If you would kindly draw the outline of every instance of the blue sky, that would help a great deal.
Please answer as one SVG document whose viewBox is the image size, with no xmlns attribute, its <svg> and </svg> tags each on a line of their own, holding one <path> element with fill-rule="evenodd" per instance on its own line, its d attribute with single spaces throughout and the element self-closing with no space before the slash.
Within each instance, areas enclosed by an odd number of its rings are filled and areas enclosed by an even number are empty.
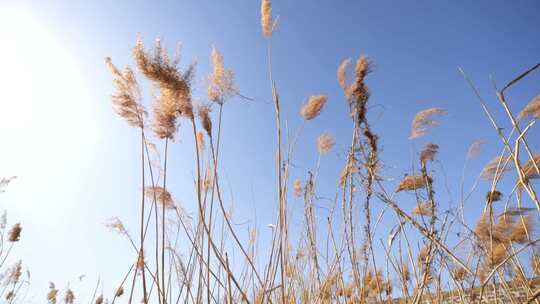
<svg viewBox="0 0 540 304">
<path fill-rule="evenodd" d="M 132 231 L 136 230 L 139 188 L 138 153 L 138 133 L 113 113 L 109 97 L 113 89 L 103 58 L 110 55 L 119 67 L 131 62 L 131 49 L 138 34 L 148 45 L 158 36 L 170 50 L 181 41 L 183 63 L 198 62 L 193 95 L 205 99 L 205 81 L 210 69 L 210 51 L 213 44 L 223 53 L 226 66 L 234 70 L 236 82 L 243 94 L 254 99 L 251 103 L 235 99 L 225 105 L 222 164 L 224 185 L 234 206 L 236 222 L 260 226 L 263 238 L 269 234 L 265 227 L 274 220 L 274 118 L 266 66 L 266 43 L 259 30 L 259 1 L 4 1 L 0 1 L 0 14 L 11 22 L 2 26 L 2 37 L 8 37 L 0 60 L 2 129 L 7 138 L 0 152 L 0 176 L 20 176 L 0 197 L 0 209 L 7 209 L 9 221 L 21 221 L 24 227 L 22 239 L 16 251 L 33 273 L 32 291 L 38 304 L 44 297 L 49 279 L 61 286 L 82 284 L 80 292 L 91 289 L 98 275 L 105 280 L 105 288 L 111 291 L 132 262 L 129 244 L 104 228 L 102 222 L 112 216 L 119 216 Z M 441 204 L 456 203 L 464 159 L 469 144 L 480 139 L 486 140 L 485 150 L 468 166 L 465 181 L 469 187 L 483 166 L 500 151 L 501 144 L 469 87 L 456 68 L 461 66 L 474 81 L 501 124 L 508 130 L 510 125 L 497 102 L 489 78 L 490 74 L 500 86 L 537 62 L 540 54 L 540 4 L 536 1 L 402 1 L 273 1 L 274 15 L 280 15 L 279 27 L 272 39 L 274 75 L 289 128 L 294 131 L 300 124 L 299 108 L 309 95 L 326 94 L 328 102 L 320 117 L 306 124 L 295 155 L 292 178 L 304 178 L 317 162 L 316 137 L 325 130 L 335 135 L 337 144 L 333 152 L 322 159 L 319 190 L 322 196 L 333 197 L 351 130 L 345 101 L 336 80 L 336 68 L 344 58 L 367 54 L 375 65 L 367 81 L 372 93 L 369 118 L 375 131 L 381 138 L 382 156 L 389 176 L 399 179 L 410 171 L 411 151 L 430 141 L 440 145 L 438 159 L 442 161 L 451 196 L 441 184 L 437 192 Z M 173 194 L 193 212 L 192 176 L 193 151 L 190 131 L 181 127 L 179 141 L 171 150 L 170 175 Z M 449 112 L 440 126 L 413 144 L 408 140 L 411 120 L 416 112 L 430 107 L 443 107 Z M 511 109 L 517 112 L 537 94 L 540 77 L 539 72 L 520 82 L 508 95 Z M 488 183 L 481 183 L 472 201 L 470 221 L 477 217 Z M 301 224 L 301 202 L 292 201 L 293 222 Z M 538 130 L 531 130 L 529 138 L 534 153 L 539 150 Z M 398 194 L 398 201 L 412 209 L 412 195 Z M 76 276 L 85 273 L 88 281 L 76 284 Z M 434 169 L 441 173 L 441 165 L 435 162 Z M 238 225 L 240 231 L 247 231 L 247 225 Z M 324 208 L 319 208 L 319 216 L 324 219 Z M 396 181 L 390 181 L 387 188 L 393 189 Z"/>
</svg>

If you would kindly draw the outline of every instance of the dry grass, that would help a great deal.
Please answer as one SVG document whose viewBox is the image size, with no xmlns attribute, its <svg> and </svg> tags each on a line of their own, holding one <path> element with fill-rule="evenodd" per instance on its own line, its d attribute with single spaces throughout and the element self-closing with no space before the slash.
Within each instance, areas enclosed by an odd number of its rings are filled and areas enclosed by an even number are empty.
<svg viewBox="0 0 540 304">
<path fill-rule="evenodd" d="M 194 65 L 180 67 L 179 54 L 170 55 L 158 38 L 149 51 L 138 38 L 133 49 L 134 70 L 128 67 L 121 71 L 107 58 L 106 63 L 112 73 L 114 92 L 111 97 L 113 110 L 140 134 L 140 164 L 140 210 L 130 210 L 139 220 L 136 227 L 126 227 L 119 218 L 113 217 L 104 224 L 129 242 L 131 252 L 125 254 L 130 266 L 110 294 L 96 289 L 91 303 L 250 303 L 392 303 L 393 298 L 401 298 L 401 303 L 446 303 L 441 296 L 451 290 L 464 302 L 497 289 L 499 299 L 514 303 L 522 302 L 511 293 L 512 288 L 522 288 L 532 302 L 536 286 L 529 284 L 530 278 L 540 274 L 539 242 L 536 238 L 540 205 L 532 181 L 540 175 L 536 170 L 540 156 L 531 154 L 525 136 L 532 124 L 522 131 L 518 121 L 540 118 L 539 97 L 534 98 L 517 116 L 507 113 L 512 132 L 506 137 L 481 99 L 481 104 L 501 140 L 502 152 L 474 175 L 490 183 L 478 186 L 475 182 L 469 195 L 462 194 L 458 203 L 448 203 L 446 174 L 440 171 L 444 145 L 427 142 L 420 151 L 412 151 L 411 172 L 396 182 L 381 157 L 385 137 L 378 134 L 370 112 L 370 90 L 368 86 L 372 63 L 365 54 L 357 57 L 351 74 L 353 59 L 345 59 L 337 68 L 337 84 L 343 91 L 343 107 L 347 107 L 349 124 L 350 138 L 338 144 L 330 133 L 321 134 L 312 150 L 317 163 L 297 165 L 294 149 L 298 138 L 289 138 L 289 134 L 301 134 L 302 126 L 295 132 L 290 132 L 275 80 L 269 70 L 276 127 L 275 184 L 269 185 L 274 191 L 275 219 L 268 227 L 271 233 L 260 233 L 260 227 L 238 222 L 232 202 L 235 196 L 223 189 L 224 175 L 220 155 L 224 129 L 223 111 L 241 95 L 232 70 L 225 67 L 225 59 L 215 46 L 211 50 L 211 70 L 205 78 L 207 99 L 194 107 L 192 100 Z M 20 261 L 9 268 L 4 263 L 12 248 L 21 238 L 22 226 L 18 223 L 7 227 L 5 215 L 0 223 L 0 257 L 4 290 L 0 295 L 8 303 L 21 302 L 21 286 L 27 286 Z M 434 107 L 417 112 L 412 121 L 409 139 L 419 139 L 440 123 L 437 118 L 448 113 L 441 108 Z M 182 191 L 192 191 L 194 201 L 183 205 L 172 199 L 170 177 L 179 170 L 192 173 L 193 183 L 180 185 Z M 312 121 L 318 116 L 331 114 L 323 110 L 328 98 L 324 95 L 314 95 L 300 108 L 301 120 Z M 268 43 L 268 56 L 271 56 L 270 42 L 276 27 L 270 0 L 261 0 L 261 30 Z M 330 174 L 320 164 L 335 153 L 342 164 L 334 168 L 339 177 L 333 195 L 322 192 Z M 78 300 L 70 287 L 60 290 L 51 282 L 45 298 L 49 303 L 74 303 Z M 176 168 L 167 163 L 172 145 L 193 152 L 192 166 Z M 537 68 L 532 68 L 496 92 L 502 108 L 508 109 L 504 92 Z M 477 141 L 470 146 L 464 158 L 472 162 L 486 142 Z M 154 100 L 142 100 L 144 84 L 150 84 L 157 93 Z M 193 141 L 175 142 L 180 126 Z M 11 182 L 12 178 L 2 178 L 0 182 L 0 193 Z M 512 182 L 501 183 L 504 173 L 513 177 Z M 466 202 L 475 190 L 478 203 Z M 396 128 L 406 128 L 408 123 L 394 122 Z M 239 162 L 250 154 L 238 155 Z M 152 110 L 149 115 L 145 110 L 148 105 Z"/>
</svg>

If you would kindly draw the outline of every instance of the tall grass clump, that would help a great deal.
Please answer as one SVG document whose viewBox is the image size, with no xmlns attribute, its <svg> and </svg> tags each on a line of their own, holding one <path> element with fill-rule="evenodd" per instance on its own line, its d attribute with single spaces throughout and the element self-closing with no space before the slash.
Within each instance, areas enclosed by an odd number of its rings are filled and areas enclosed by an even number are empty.
<svg viewBox="0 0 540 304">
<path fill-rule="evenodd" d="M 493 292 L 497 298 L 516 303 L 523 301 L 512 290 L 521 287 L 530 302 L 538 303 L 538 254 L 540 250 L 537 230 L 540 206 L 534 183 L 539 174 L 540 156 L 531 152 L 526 136 L 540 116 L 537 96 L 516 116 L 510 111 L 505 92 L 537 69 L 537 65 L 512 80 L 501 90 L 496 89 L 497 100 L 512 126 L 507 136 L 472 83 L 463 72 L 501 141 L 501 153 L 484 167 L 470 193 L 465 196 L 463 180 L 460 201 L 450 206 L 437 190 L 444 186 L 444 174 L 437 165 L 443 145 L 433 140 L 412 153 L 413 165 L 404 176 L 390 178 L 381 151 L 385 138 L 379 133 L 370 112 L 370 79 L 376 76 L 371 59 L 365 55 L 346 59 L 336 68 L 337 85 L 343 90 L 342 106 L 348 110 L 349 137 L 346 144 L 339 142 L 327 131 L 314 140 L 313 151 L 318 160 L 308 170 L 294 167 L 296 137 L 290 138 L 289 134 L 301 135 L 305 124 L 320 124 L 317 117 L 326 115 L 327 95 L 311 95 L 299 109 L 299 129 L 290 133 L 278 88 L 279 79 L 274 79 L 271 44 L 277 25 L 270 0 L 261 0 L 261 30 L 267 45 L 267 70 L 275 122 L 274 207 L 276 212 L 271 237 L 260 244 L 256 227 L 243 234 L 234 223 L 234 215 L 224 193 L 220 154 L 222 135 L 226 126 L 223 114 L 229 103 L 245 98 L 223 56 L 215 46 L 209 51 L 212 68 L 207 77 L 207 97 L 195 103 L 193 97 L 195 64 L 181 65 L 179 53 L 170 54 L 159 38 L 149 50 L 138 38 L 133 48 L 134 68 L 118 69 L 108 57 L 105 62 L 111 70 L 114 88 L 111 98 L 114 111 L 140 135 L 140 163 L 140 195 L 137 232 L 133 236 L 118 218 L 113 218 L 105 225 L 127 239 L 132 248 L 131 265 L 109 297 L 110 302 L 175 303 L 390 303 L 446 303 L 445 297 L 453 296 L 466 303 L 483 299 Z M 418 111 L 410 123 L 410 146 L 423 139 L 447 112 L 438 106 Z M 321 162 L 339 148 L 343 156 L 333 198 L 323 198 Z M 170 176 L 179 170 L 194 170 L 194 183 L 183 187 L 192 191 L 195 204 L 180 204 L 171 192 Z M 172 144 L 193 153 L 191 168 L 171 168 L 168 162 Z M 489 183 L 478 202 L 468 202 L 480 179 Z M 471 145 L 465 157 L 466 162 L 474 160 L 484 143 L 480 141 Z M 52 282 L 46 300 L 55 304 L 60 295 Z M 148 83 L 156 93 L 147 101 L 139 83 Z M 478 209 L 472 205 L 484 207 L 474 223 L 464 215 Z M 289 203 L 302 202 L 302 214 L 292 214 Z M 185 129 L 192 141 L 178 141 L 179 128 Z M 511 186 L 501 182 L 504 173 L 514 179 Z M 70 289 L 64 296 L 65 304 L 75 301 Z M 302 225 L 291 225 L 292 217 L 298 217 Z M 103 295 L 95 298 L 96 303 L 106 301 Z M 394 122 L 406 129 L 408 122 Z M 411 198 L 415 204 L 406 207 Z"/>
</svg>

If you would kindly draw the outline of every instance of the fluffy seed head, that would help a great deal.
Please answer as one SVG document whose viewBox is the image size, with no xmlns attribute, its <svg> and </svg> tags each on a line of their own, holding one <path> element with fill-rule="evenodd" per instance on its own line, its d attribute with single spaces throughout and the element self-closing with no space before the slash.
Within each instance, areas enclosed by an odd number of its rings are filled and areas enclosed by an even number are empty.
<svg viewBox="0 0 540 304">
<path fill-rule="evenodd" d="M 162 46 L 160 40 L 156 39 L 153 55 L 146 51 L 141 40 L 139 38 L 133 50 L 134 58 L 140 71 L 147 78 L 159 89 L 160 95 L 157 99 L 154 105 L 154 113 L 153 132 L 160 138 L 166 138 L 173 139 L 176 132 L 176 121 L 177 117 L 182 116 L 193 119 L 193 114 L 191 96 L 191 82 L 194 72 L 194 65 L 190 65 L 185 72 L 181 72 L 178 67 L 179 59 L 179 55 L 171 60 L 167 52 Z"/>
<path fill-rule="evenodd" d="M 104 299 L 103 295 L 101 295 L 97 297 L 95 301 L 95 304 L 103 304 L 104 300 Z"/>
<path fill-rule="evenodd" d="M 57 303 L 57 299 L 58 289 L 55 288 L 55 284 L 52 282 L 50 282 L 49 285 L 49 290 L 47 294 L 47 302 L 50 304 L 55 304 Z"/>
<path fill-rule="evenodd" d="M 403 263 L 401 269 L 401 275 L 403 280 L 405 281 L 409 281 L 410 279 L 410 272 L 409 268 L 407 264 Z"/>
<path fill-rule="evenodd" d="M 399 184 L 395 192 L 399 192 L 404 190 L 406 191 L 410 191 L 419 189 L 427 187 L 426 186 L 426 181 L 423 176 L 419 175 L 416 175 L 412 176 L 407 176 L 402 179 Z M 430 176 L 428 179 L 431 180 Z"/>
<path fill-rule="evenodd" d="M 303 189 L 301 180 L 300 179 L 296 179 L 293 184 L 294 191 L 294 195 L 297 197 L 301 197 L 303 193 Z"/>
<path fill-rule="evenodd" d="M 488 250 L 486 258 L 486 262 L 489 266 L 493 267 L 503 262 L 507 256 L 508 252 L 503 243 L 498 243 L 493 245 L 493 249 L 492 250 Z"/>
<path fill-rule="evenodd" d="M 524 173 L 524 180 L 528 180 L 532 178 L 536 178 L 540 177 L 540 173 L 538 172 L 537 172 L 536 168 L 538 166 L 540 170 L 540 153 L 533 155 L 534 162 L 530 159 L 523 165 L 522 169 Z M 535 168 L 535 164 L 536 164 L 536 167 Z"/>
<path fill-rule="evenodd" d="M 9 232 L 8 237 L 8 241 L 11 242 L 15 242 L 19 241 L 21 232 L 22 230 L 22 226 L 19 224 L 21 223 L 16 223 L 11 229 Z"/>
<path fill-rule="evenodd" d="M 74 294 L 72 290 L 68 288 L 65 293 L 64 298 L 64 300 L 65 304 L 73 304 L 75 299 L 75 298 Z"/>
<path fill-rule="evenodd" d="M 127 231 L 125 227 L 120 219 L 116 217 L 114 217 L 109 219 L 105 222 L 105 226 L 111 230 L 116 232 L 122 235 L 128 235 Z"/>
<path fill-rule="evenodd" d="M 455 268 L 453 272 L 453 276 L 456 281 L 461 282 L 465 280 L 467 273 L 465 268 L 461 266 Z"/>
<path fill-rule="evenodd" d="M 158 203 L 165 207 L 167 209 L 174 209 L 175 207 L 173 199 L 171 194 L 165 189 L 163 187 L 157 186 L 151 187 L 153 186 L 149 186 L 145 187 L 145 194 L 148 198 L 152 199 L 156 199 Z"/>
<path fill-rule="evenodd" d="M 237 90 L 234 84 L 234 75 L 232 71 L 224 68 L 224 61 L 223 57 L 215 47 L 213 46 L 211 56 L 213 67 L 213 71 L 209 78 L 210 83 L 208 89 L 208 95 L 210 100 L 217 103 L 221 104 L 228 98 L 237 94 Z"/>
<path fill-rule="evenodd" d="M 480 140 L 472 143 L 469 147 L 467 154 L 467 159 L 473 159 L 480 151 L 482 147 L 485 143 L 485 141 Z"/>
<path fill-rule="evenodd" d="M 335 145 L 335 141 L 332 135 L 328 133 L 324 133 L 319 136 L 318 141 L 318 150 L 321 155 L 325 155 L 325 154 L 329 153 L 334 146 Z"/>
<path fill-rule="evenodd" d="M 444 109 L 438 108 L 431 108 L 417 112 L 411 124 L 411 134 L 409 139 L 414 139 L 425 135 L 430 127 L 438 125 L 439 123 L 433 116 L 440 115 L 445 115 L 448 113 Z"/>
<path fill-rule="evenodd" d="M 138 83 L 137 82 L 133 71 L 128 65 L 122 73 L 113 63 L 110 57 L 106 57 L 105 60 L 113 76 L 113 81 L 116 91 L 112 96 L 113 108 L 118 115 L 127 121 L 129 125 L 142 128 L 144 125 L 144 121 L 147 114 L 141 102 L 141 96 Z"/>
<path fill-rule="evenodd" d="M 348 86 L 347 81 L 347 71 L 349 66 L 351 62 L 351 58 L 347 58 L 340 64 L 337 70 L 337 78 L 339 85 L 343 88 L 341 89 L 346 90 Z"/>
<path fill-rule="evenodd" d="M 271 37 L 273 32 L 272 10 L 271 0 L 262 0 L 261 5 L 261 23 L 263 35 L 267 38 Z"/>
<path fill-rule="evenodd" d="M 115 297 L 121 297 L 124 293 L 124 288 L 121 286 L 117 288 L 115 292 Z"/>
<path fill-rule="evenodd" d="M 416 206 L 413 208 L 412 213 L 418 215 L 427 216 L 431 216 L 433 215 L 433 211 L 430 203 L 428 202 L 418 202 Z"/>
<path fill-rule="evenodd" d="M 513 242 L 522 244 L 527 242 L 530 238 L 531 232 L 532 234 L 533 221 L 532 214 L 529 214 L 528 216 L 518 219 L 511 232 L 510 239 Z"/>
<path fill-rule="evenodd" d="M 318 116 L 319 115 L 327 100 L 327 97 L 323 95 L 315 95 L 309 97 L 307 104 L 304 105 L 301 110 L 301 114 L 305 120 L 311 120 Z"/>
<path fill-rule="evenodd" d="M 196 136 L 197 145 L 199 154 L 201 154 L 204 152 L 205 148 L 204 134 L 200 131 L 197 131 Z"/>
<path fill-rule="evenodd" d="M 526 117 L 529 117 L 533 119 L 540 119 L 540 95 L 538 95 L 529 102 L 526 106 L 518 115 L 517 119 L 520 120 Z"/>
<path fill-rule="evenodd" d="M 510 157 L 501 156 L 503 157 L 496 157 L 493 159 L 485 166 L 480 174 L 480 178 L 487 180 L 492 180 L 497 177 L 501 177 L 503 174 L 511 168 Z"/>
<path fill-rule="evenodd" d="M 198 107 L 198 114 L 202 125 L 204 129 L 207 133 L 210 138 L 212 135 L 212 122 L 209 115 L 210 109 L 211 108 L 207 105 L 203 104 L 199 104 Z"/>
<path fill-rule="evenodd" d="M 418 264 L 422 265 L 427 264 L 429 253 L 429 248 L 426 244 L 426 246 L 422 247 L 418 254 L 417 258 Z"/>
<path fill-rule="evenodd" d="M 428 142 L 423 148 L 421 152 L 420 159 L 422 163 L 426 163 L 428 161 L 433 161 L 435 154 L 438 152 L 439 146 L 435 144 L 429 143 Z"/>
<path fill-rule="evenodd" d="M 502 198 L 502 194 L 500 191 L 494 190 L 492 191 L 488 191 L 488 193 L 486 195 L 486 201 L 489 203 L 498 201 Z"/>
</svg>

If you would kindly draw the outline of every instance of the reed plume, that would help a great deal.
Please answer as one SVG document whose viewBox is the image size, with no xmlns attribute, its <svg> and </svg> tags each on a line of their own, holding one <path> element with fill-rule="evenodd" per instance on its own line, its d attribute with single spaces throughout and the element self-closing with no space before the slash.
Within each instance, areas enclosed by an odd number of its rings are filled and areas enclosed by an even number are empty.
<svg viewBox="0 0 540 304">
<path fill-rule="evenodd" d="M 513 242 L 522 244 L 527 242 L 530 238 L 531 232 L 532 232 L 533 222 L 532 214 L 529 214 L 529 215 L 525 217 L 521 220 L 517 220 L 516 223 L 512 229 L 510 236 L 510 240 Z"/>
<path fill-rule="evenodd" d="M 348 96 L 348 100 L 352 116 L 357 115 L 360 123 L 365 122 L 366 104 L 368 100 L 370 95 L 369 90 L 365 82 L 365 78 L 371 70 L 371 65 L 366 55 L 362 55 L 357 58 L 355 69 L 355 79 L 353 83 L 347 87 L 345 91 L 345 95 Z"/>
<path fill-rule="evenodd" d="M 209 78 L 210 83 L 207 90 L 208 96 L 211 101 L 221 104 L 228 98 L 237 94 L 238 90 L 236 88 L 234 84 L 234 75 L 232 71 L 224 68 L 224 61 L 223 57 L 219 51 L 213 46 L 211 54 L 211 58 L 213 67 L 213 71 Z"/>
<path fill-rule="evenodd" d="M 493 245 L 493 249 L 492 250 L 488 250 L 486 258 L 486 261 L 487 265 L 493 267 L 503 262 L 508 255 L 508 251 L 503 243 L 497 243 Z"/>
<path fill-rule="evenodd" d="M 153 55 L 146 51 L 141 40 L 139 38 L 133 50 L 134 59 L 140 71 L 159 89 L 160 93 L 154 105 L 154 119 L 152 127 L 155 134 L 160 138 L 166 138 L 173 139 L 176 132 L 176 120 L 180 115 L 193 120 L 193 113 L 191 95 L 191 82 L 194 72 L 194 65 L 190 65 L 185 72 L 181 72 L 178 67 L 179 60 L 178 56 L 171 60 L 166 50 L 162 46 L 160 40 L 156 38 Z"/>
<path fill-rule="evenodd" d="M 467 159 L 469 160 L 474 158 L 480 152 L 482 147 L 485 143 L 485 141 L 480 140 L 472 143 L 469 147 L 467 153 Z"/>
<path fill-rule="evenodd" d="M 314 95 L 309 97 L 308 102 L 302 107 L 301 112 L 302 117 L 306 120 L 311 120 L 315 118 L 319 115 L 325 104 L 327 100 L 327 97 L 323 95 Z"/>
<path fill-rule="evenodd" d="M 335 145 L 335 141 L 332 135 L 328 133 L 324 133 L 319 136 L 318 141 L 318 150 L 321 155 L 325 155 L 325 154 L 329 153 L 334 146 Z"/>
<path fill-rule="evenodd" d="M 411 127 L 411 133 L 409 139 L 414 139 L 422 136 L 426 134 L 430 127 L 435 126 L 440 124 L 435 118 L 436 115 L 446 115 L 447 111 L 443 109 L 439 108 L 431 108 L 417 112 L 412 122 Z"/>
<path fill-rule="evenodd" d="M 211 110 L 209 106 L 204 104 L 200 104 L 198 107 L 198 114 L 202 125 L 204 130 L 206 131 L 209 137 L 212 137 L 212 122 L 210 118 L 209 113 Z"/>
<path fill-rule="evenodd" d="M 122 235 L 128 235 L 128 233 L 124 225 L 120 219 L 116 217 L 114 217 L 107 220 L 104 225 L 111 230 L 116 232 Z"/>
<path fill-rule="evenodd" d="M 205 149 L 205 145 L 204 136 L 203 132 L 199 131 L 197 131 L 196 136 L 197 144 L 198 142 L 197 146 L 199 150 L 199 154 L 201 154 L 203 153 Z"/>
<path fill-rule="evenodd" d="M 506 171 L 510 170 L 511 163 L 510 162 L 510 156 L 506 157 L 496 157 L 493 159 L 485 166 L 480 174 L 480 178 L 487 180 L 492 180 L 496 177 L 501 177 Z"/>
<path fill-rule="evenodd" d="M 464 267 L 460 266 L 454 269 L 453 274 L 454 279 L 458 282 L 462 282 L 466 279 L 467 275 L 467 273 Z"/>
<path fill-rule="evenodd" d="M 103 295 L 100 295 L 96 298 L 95 303 L 96 304 L 102 304 L 104 303 L 104 299 Z"/>
<path fill-rule="evenodd" d="M 274 24 L 272 18 L 272 5 L 270 0 L 262 0 L 261 3 L 261 23 L 263 35 L 267 38 L 271 38 L 274 28 Z"/>
<path fill-rule="evenodd" d="M 51 304 L 56 304 L 57 302 L 58 289 L 55 288 L 55 284 L 52 282 L 50 282 L 49 285 L 49 290 L 46 297 L 48 303 Z"/>
<path fill-rule="evenodd" d="M 297 197 L 301 197 L 303 193 L 303 189 L 302 182 L 301 183 L 300 179 L 295 179 L 294 184 L 293 182 L 294 195 Z"/>
<path fill-rule="evenodd" d="M 540 119 L 540 95 L 538 95 L 529 102 L 522 111 L 518 114 L 517 119 L 521 120 L 526 117 L 529 117 L 533 119 Z"/>
<path fill-rule="evenodd" d="M 426 216 L 431 216 L 433 215 L 433 211 L 430 203 L 428 202 L 418 202 L 414 208 L 413 207 L 412 213 L 417 215 Z"/>
<path fill-rule="evenodd" d="M 435 154 L 438 152 L 439 146 L 435 144 L 429 143 L 422 148 L 420 159 L 422 163 L 426 163 L 428 161 L 433 161 Z"/>
<path fill-rule="evenodd" d="M 533 156 L 534 162 L 530 159 L 525 163 L 522 168 L 524 173 L 524 179 L 527 181 L 532 178 L 536 178 L 540 177 L 539 171 L 538 173 L 535 166 L 535 163 L 537 167 L 540 167 L 540 153 L 537 153 L 537 154 Z"/>
<path fill-rule="evenodd" d="M 121 286 L 117 288 L 115 292 L 115 297 L 121 297 L 124 293 L 124 288 Z"/>
<path fill-rule="evenodd" d="M 165 206 L 166 209 L 174 209 L 175 207 L 174 201 L 169 191 L 160 186 L 148 186 L 146 187 L 145 188 L 145 194 L 148 198 L 152 199 L 155 197 L 157 201 L 161 206 Z"/>
<path fill-rule="evenodd" d="M 488 191 L 486 195 L 486 201 L 489 203 L 495 202 L 500 200 L 502 198 L 502 194 L 501 192 L 497 190 L 492 190 L 494 191 Z"/>
<path fill-rule="evenodd" d="M 346 58 L 348 59 L 343 60 L 341 64 L 338 66 L 337 73 L 337 79 L 339 84 L 342 89 L 346 92 L 348 87 L 347 80 L 347 71 L 349 66 L 352 61 L 351 58 Z"/>
<path fill-rule="evenodd" d="M 412 176 L 407 176 L 402 179 L 399 184 L 395 192 L 406 191 L 410 191 L 419 189 L 427 187 L 426 186 L 426 181 L 422 175 L 416 175 Z M 428 179 L 431 180 L 430 176 Z"/>
<path fill-rule="evenodd" d="M 16 223 L 11 229 L 8 234 L 8 241 L 11 242 L 15 242 L 19 241 L 21 232 L 22 231 L 22 227 L 20 223 Z"/>
<path fill-rule="evenodd" d="M 65 293 L 64 298 L 64 303 L 67 304 L 73 304 L 75 299 L 75 296 L 73 292 L 70 288 L 68 288 Z"/>
<path fill-rule="evenodd" d="M 144 121 L 147 114 L 141 102 L 141 96 L 139 86 L 134 73 L 131 67 L 127 66 L 122 73 L 112 62 L 111 57 L 106 57 L 105 60 L 113 76 L 113 81 L 116 91 L 112 96 L 113 108 L 117 114 L 128 122 L 132 126 L 143 128 L 144 126 Z"/>
</svg>

